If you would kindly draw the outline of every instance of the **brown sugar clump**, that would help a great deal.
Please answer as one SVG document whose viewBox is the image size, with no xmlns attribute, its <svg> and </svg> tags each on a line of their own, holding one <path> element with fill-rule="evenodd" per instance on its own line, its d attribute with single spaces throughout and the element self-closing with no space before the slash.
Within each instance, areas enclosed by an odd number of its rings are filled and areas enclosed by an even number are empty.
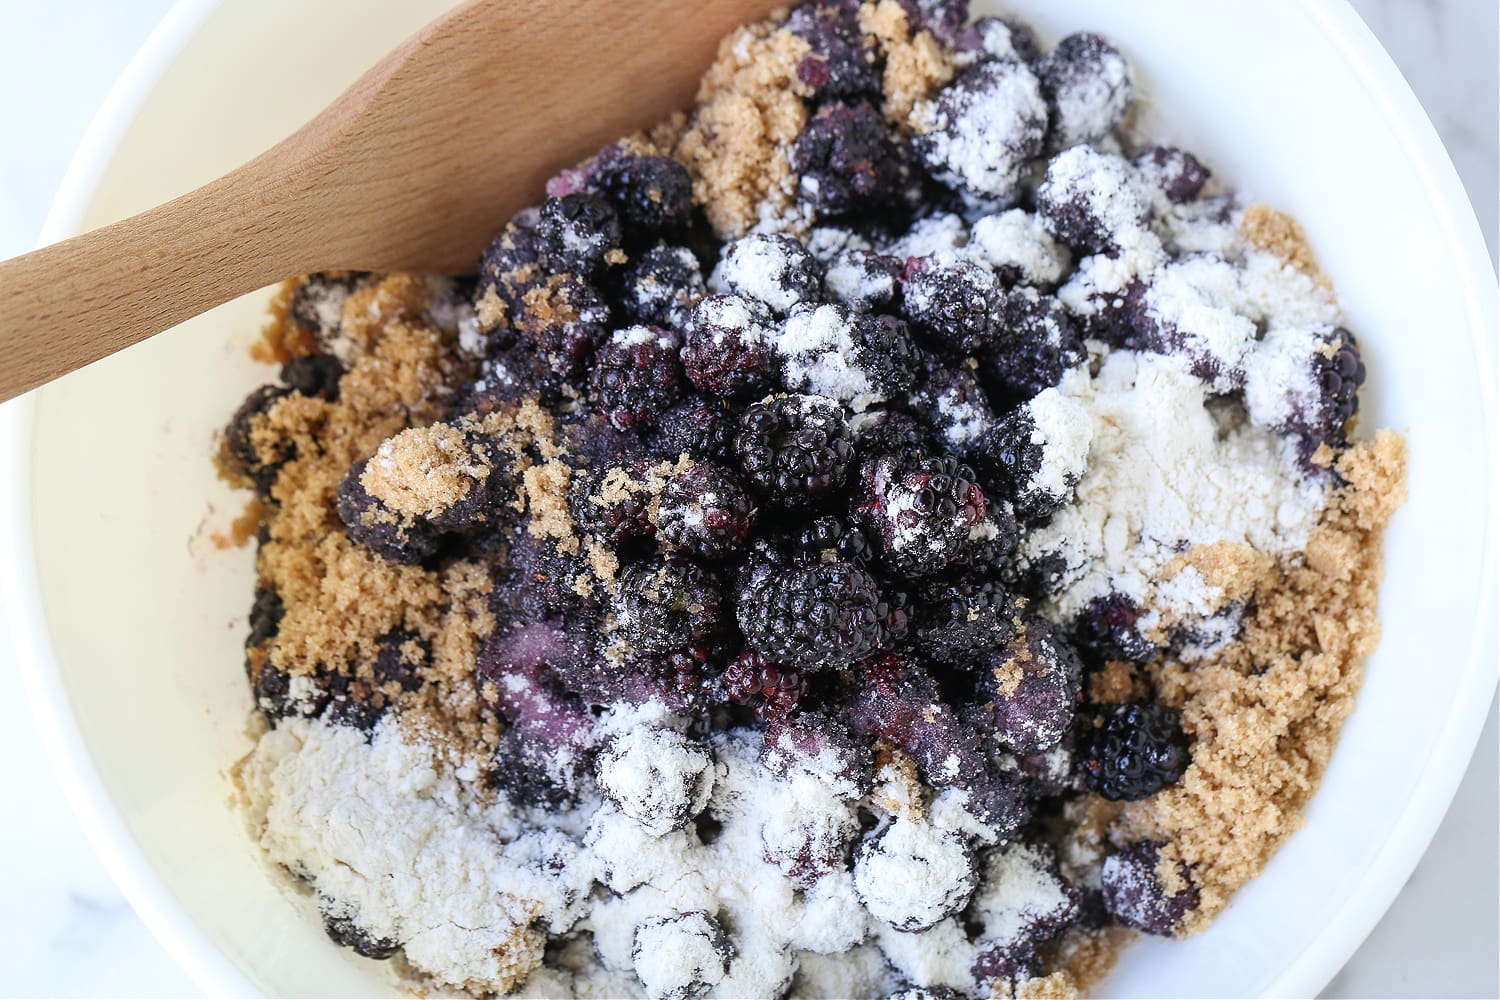
<svg viewBox="0 0 1500 1000">
<path fill-rule="evenodd" d="M 1337 493 L 1303 555 L 1286 560 L 1256 591 L 1254 611 L 1246 617 L 1242 638 L 1200 662 L 1164 661 L 1146 666 L 1163 700 L 1181 709 L 1184 726 L 1194 739 L 1192 764 L 1177 785 L 1145 800 L 1124 805 L 1110 835 L 1118 844 L 1141 839 L 1165 840 L 1190 867 L 1202 901 L 1185 923 L 1185 933 L 1202 928 L 1225 906 L 1233 892 L 1259 873 L 1276 849 L 1301 823 L 1300 812 L 1315 790 L 1360 685 L 1362 665 L 1381 635 L 1375 608 L 1381 571 L 1381 531 L 1404 498 L 1405 444 L 1395 432 L 1381 431 L 1373 440 L 1355 445 L 1336 464 L 1348 486 Z"/>
<path fill-rule="evenodd" d="M 882 111 L 887 120 L 899 126 L 910 127 L 913 111 L 918 103 L 929 99 L 954 76 L 956 69 L 942 45 L 927 31 L 911 32 L 906 10 L 895 0 L 881 0 L 861 6 L 859 17 L 861 29 L 874 37 L 885 62 L 882 85 L 884 101 Z"/>
<path fill-rule="evenodd" d="M 1241 234 L 1252 246 L 1281 258 L 1326 287 L 1332 284 L 1319 267 L 1302 226 L 1293 216 L 1258 203 L 1246 207 L 1240 226 Z"/>
<path fill-rule="evenodd" d="M 807 42 L 781 27 L 779 18 L 739 28 L 721 42 L 717 58 L 701 82 L 695 116 L 675 146 L 675 154 L 689 170 L 694 182 L 694 200 L 701 204 L 716 233 L 724 239 L 742 235 L 761 219 L 763 211 L 782 212 L 792 204 L 796 181 L 787 152 L 807 121 L 807 110 L 801 98 L 808 90 L 796 77 L 796 65 L 809 50 Z"/>
</svg>

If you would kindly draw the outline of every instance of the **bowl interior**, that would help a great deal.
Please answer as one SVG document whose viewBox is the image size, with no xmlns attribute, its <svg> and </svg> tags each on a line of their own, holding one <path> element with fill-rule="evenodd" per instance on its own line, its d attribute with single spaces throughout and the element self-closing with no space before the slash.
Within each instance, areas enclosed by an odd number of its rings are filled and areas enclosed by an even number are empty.
<svg viewBox="0 0 1500 1000">
<path fill-rule="evenodd" d="M 1024 0 L 1007 6 L 1033 21 L 1048 41 L 1082 27 L 1112 34 L 1135 59 L 1148 115 L 1163 137 L 1184 143 L 1240 188 L 1301 218 L 1369 359 L 1363 425 L 1402 429 L 1411 443 L 1410 500 L 1388 531 L 1383 643 L 1368 665 L 1367 683 L 1304 828 L 1209 931 L 1187 942 L 1144 941 L 1130 948 L 1101 991 L 1114 996 L 1236 996 L 1316 993 L 1353 949 L 1410 872 L 1461 774 L 1493 685 L 1493 625 L 1489 361 L 1481 338 L 1494 330 L 1487 257 L 1434 135 L 1384 57 L 1347 8 L 1307 0 L 1205 5 L 1188 0 L 1106 5 L 1083 0 Z M 388 971 L 324 939 L 313 907 L 260 864 L 228 803 L 227 768 L 250 747 L 241 646 L 252 578 L 250 550 L 216 549 L 205 526 L 222 528 L 244 502 L 213 477 L 212 437 L 246 392 L 275 373 L 247 357 L 268 296 L 247 296 L 36 393 L 30 456 L 30 519 L 43 621 L 19 622 L 49 638 L 67 704 L 84 735 L 73 765 L 92 769 L 138 848 L 164 924 L 192 925 L 257 988 L 271 994 L 376 995 L 394 990 Z M 239 163 L 301 123 L 379 55 L 446 5 L 437 0 L 225 0 L 166 72 L 110 162 L 83 221 L 91 227 L 164 199 Z M 515 155 L 497 134 L 491 155 Z"/>
</svg>

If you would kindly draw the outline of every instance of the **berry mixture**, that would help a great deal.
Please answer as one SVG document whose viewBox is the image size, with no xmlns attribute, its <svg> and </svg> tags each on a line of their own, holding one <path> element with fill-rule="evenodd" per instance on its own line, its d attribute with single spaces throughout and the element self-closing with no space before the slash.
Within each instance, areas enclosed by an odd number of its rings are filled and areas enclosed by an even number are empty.
<svg viewBox="0 0 1500 1000">
<path fill-rule="evenodd" d="M 1392 434 L 1352 439 L 1366 361 L 1295 221 L 1237 196 L 1188 151 L 1147 141 L 1132 128 L 1136 70 L 1110 38 L 1082 32 L 1048 45 L 1014 18 L 969 19 L 964 1 L 812 0 L 727 38 L 688 115 L 619 142 L 548 182 L 545 200 L 514 215 L 464 279 L 329 273 L 290 283 L 277 303 L 265 346 L 285 367 L 235 411 L 222 437 L 220 467 L 263 511 L 245 657 L 260 733 L 235 775 L 253 837 L 318 907 L 330 939 L 369 960 L 391 960 L 414 990 L 531 996 L 1061 997 L 1090 989 L 1129 934 L 1182 935 L 1204 926 L 1289 834 L 1323 770 L 1374 641 L 1380 531 L 1401 498 L 1402 443 Z"/>
</svg>

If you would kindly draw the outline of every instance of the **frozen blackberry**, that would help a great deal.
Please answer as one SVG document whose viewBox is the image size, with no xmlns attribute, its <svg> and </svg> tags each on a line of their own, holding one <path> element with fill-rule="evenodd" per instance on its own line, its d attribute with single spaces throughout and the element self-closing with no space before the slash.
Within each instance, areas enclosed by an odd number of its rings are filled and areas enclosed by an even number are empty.
<svg viewBox="0 0 1500 1000">
<path fill-rule="evenodd" d="M 479 280 L 476 290 L 476 305 L 481 317 L 481 326 L 487 330 L 494 324 L 484 322 L 483 302 L 488 295 L 495 294 L 514 315 L 524 293 L 547 277 L 544 261 L 544 242 L 536 231 L 537 211 L 528 209 L 516 215 L 493 239 L 480 257 Z"/>
<path fill-rule="evenodd" d="M 813 671 L 850 665 L 878 651 L 892 640 L 892 627 L 904 625 L 882 596 L 875 578 L 856 564 L 844 560 L 825 563 L 776 567 L 753 565 L 741 574 L 737 595 L 737 621 L 749 645 L 777 662 L 797 665 L 798 671 Z"/>
<path fill-rule="evenodd" d="M 851 434 L 841 406 L 835 401 L 818 396 L 782 395 L 751 405 L 741 413 L 735 447 L 740 466 L 753 489 L 777 505 L 790 508 L 805 508 L 819 505 L 843 485 L 852 454 Z"/>
<path fill-rule="evenodd" d="M 1059 149 L 1103 139 L 1122 124 L 1134 96 L 1134 74 L 1132 66 L 1114 45 L 1098 34 L 1081 32 L 1067 36 L 1038 62 L 1036 68 L 1051 115 L 1051 144 Z"/>
<path fill-rule="evenodd" d="M 816 0 L 795 6 L 785 22 L 785 28 L 808 43 L 809 50 L 796 67 L 797 78 L 819 98 L 846 99 L 878 96 L 881 91 L 881 74 L 878 55 L 873 42 L 861 29 L 858 16 L 859 4 L 848 0 Z"/>
<path fill-rule="evenodd" d="M 853 868 L 855 889 L 869 913 L 898 930 L 910 932 L 922 931 L 963 909 L 979 884 L 972 853 L 961 835 L 927 823 L 898 818 L 888 827 L 861 843 L 856 851 Z"/>
<path fill-rule="evenodd" d="M 732 292 L 758 300 L 783 315 L 801 302 L 818 302 L 821 293 L 822 275 L 818 262 L 797 240 L 785 235 L 750 234 L 728 244 L 711 278 L 711 288 L 717 292 Z"/>
<path fill-rule="evenodd" d="M 585 466 L 575 470 L 569 484 L 569 507 L 575 521 L 580 527 L 617 547 L 622 547 L 633 540 L 653 537 L 657 531 L 651 508 L 659 494 L 661 477 L 652 473 L 652 461 L 640 457 L 612 467 Z"/>
<path fill-rule="evenodd" d="M 829 558 L 838 558 L 858 562 L 872 558 L 874 551 L 863 531 L 856 526 L 831 515 L 823 515 L 809 522 L 791 538 L 791 545 L 798 558 L 808 561 L 822 561 Z"/>
<path fill-rule="evenodd" d="M 402 629 L 395 629 L 379 638 L 372 668 L 377 685 L 385 686 L 394 684 L 404 692 L 414 692 L 422 686 L 422 672 L 430 665 L 432 652 L 430 643 L 415 633 Z"/>
<path fill-rule="evenodd" d="M 683 393 L 682 371 L 678 356 L 681 341 L 676 334 L 660 327 L 634 326 L 614 332 L 595 354 L 590 379 L 590 386 L 598 406 L 614 426 L 622 430 L 651 423 Z"/>
<path fill-rule="evenodd" d="M 763 718 L 784 717 L 795 711 L 808 686 L 798 671 L 774 663 L 756 650 L 746 650 L 730 661 L 720 679 L 725 697 L 731 702 L 753 708 Z"/>
<path fill-rule="evenodd" d="M 654 450 L 671 461 L 684 454 L 696 460 L 728 464 L 735 463 L 734 441 L 737 433 L 737 415 L 723 400 L 715 397 L 689 396 L 664 412 L 657 420 L 652 441 Z"/>
<path fill-rule="evenodd" d="M 873 312 L 887 311 L 893 309 L 900 291 L 900 280 L 905 266 L 901 259 L 864 249 L 847 249 L 837 252 L 828 263 L 824 278 L 825 290 L 829 299 L 853 306 L 861 306 Z"/>
<path fill-rule="evenodd" d="M 275 637 L 285 613 L 285 606 L 279 594 L 273 586 L 262 583 L 257 585 L 248 618 L 249 631 L 245 641 L 245 648 L 248 650 L 260 647 Z"/>
<path fill-rule="evenodd" d="M 868 102 L 824 104 L 806 124 L 791 149 L 790 161 L 799 176 L 798 199 L 811 208 L 818 217 L 837 216 L 878 206 L 889 200 L 906 178 L 905 147 L 897 145 L 882 116 Z"/>
<path fill-rule="evenodd" d="M 619 250 L 621 239 L 620 221 L 613 207 L 604 199 L 585 193 L 573 193 L 560 198 L 548 198 L 542 207 L 537 225 L 537 234 L 543 242 L 546 265 L 554 271 L 593 275 L 602 269 L 610 252 Z"/>
<path fill-rule="evenodd" d="M 773 387 L 779 365 L 774 349 L 774 321 L 768 307 L 757 300 L 737 294 L 707 296 L 697 302 L 686 318 L 682 362 L 689 380 L 702 392 L 729 398 L 757 398 Z"/>
<path fill-rule="evenodd" d="M 930 582 L 920 590 L 914 603 L 913 635 L 918 648 L 931 659 L 955 668 L 967 669 L 1006 644 L 1014 637 L 1024 602 L 1006 592 L 998 582 L 984 579 L 961 579 Z"/>
<path fill-rule="evenodd" d="M 1157 145 L 1147 148 L 1134 161 L 1135 168 L 1147 182 L 1157 189 L 1173 204 L 1183 204 L 1194 201 L 1199 197 L 1211 174 L 1207 167 L 1189 152 L 1175 147 Z"/>
<path fill-rule="evenodd" d="M 941 443 L 942 449 L 970 461 L 979 453 L 986 438 L 992 435 L 999 421 L 973 367 L 965 363 L 951 365 L 933 362 L 924 366 L 907 404 L 926 424 L 933 440 Z"/>
<path fill-rule="evenodd" d="M 896 455 L 887 455 L 861 465 L 860 485 L 850 511 L 853 518 L 867 527 L 884 563 L 892 570 L 907 577 L 931 576 L 960 561 L 985 519 L 987 503 L 983 489 L 976 483 L 973 471 L 951 456 L 935 457 L 909 452 Z"/>
<path fill-rule="evenodd" d="M 979 19 L 963 31 L 960 36 L 965 49 L 982 53 L 982 57 L 998 60 L 1017 60 L 1028 63 L 1035 62 L 1040 52 L 1034 32 L 1029 26 L 1013 17 L 985 17 Z"/>
<path fill-rule="evenodd" d="M 686 645 L 704 643 L 716 636 L 722 623 L 719 583 L 711 572 L 686 559 L 674 558 L 665 561 L 632 564 L 622 571 L 613 607 L 616 629 L 635 651 L 648 654 L 661 654 Z"/>
<path fill-rule="evenodd" d="M 341 362 L 331 354 L 310 354 L 289 360 L 282 368 L 280 375 L 281 381 L 298 393 L 332 402 L 338 400 L 339 384 L 345 370 Z"/>
<path fill-rule="evenodd" d="M 535 399 L 545 406 L 555 405 L 562 399 L 561 384 L 544 359 L 527 345 L 516 344 L 502 349 L 482 361 L 474 381 L 461 393 L 455 412 L 471 412 L 483 416 L 528 399 Z"/>
<path fill-rule="evenodd" d="M 964 259 L 945 263 L 928 257 L 908 267 L 903 286 L 902 314 L 933 348 L 956 357 L 971 355 L 988 345 L 995 337 L 995 320 L 1002 294 L 998 281 L 990 270 Z"/>
<path fill-rule="evenodd" d="M 1018 207 L 1006 211 L 984 216 L 973 223 L 966 249 L 994 270 L 996 277 L 1008 285 L 1021 283 L 1054 289 L 1071 269 L 1071 258 L 1068 249 L 1055 239 L 1037 216 Z"/>
<path fill-rule="evenodd" d="M 1143 663 L 1152 661 L 1161 650 L 1142 634 L 1138 625 L 1140 610 L 1131 598 L 1119 592 L 1111 592 L 1093 598 L 1075 617 L 1071 631 L 1077 647 L 1091 665 L 1099 665 L 1111 660 Z"/>
<path fill-rule="evenodd" d="M 705 911 L 697 910 L 649 918 L 635 929 L 632 953 L 635 971 L 651 1000 L 685 1000 L 703 995 L 721 982 L 728 973 L 735 952 L 720 922 Z"/>
<path fill-rule="evenodd" d="M 1030 399 L 1043 390 L 1059 383 L 1066 372 L 1083 364 L 1088 355 L 1072 317 L 1058 299 L 1029 286 L 1017 286 L 1005 294 L 1000 313 L 999 331 L 992 346 L 978 356 L 981 371 L 994 393 L 992 397 L 1001 407 Z"/>
<path fill-rule="evenodd" d="M 525 288 L 517 297 L 512 315 L 513 325 L 559 375 L 576 376 L 583 371 L 591 354 L 606 338 L 610 321 L 609 309 L 602 295 L 588 280 L 570 272 L 549 276 Z"/>
<path fill-rule="evenodd" d="M 933 443 L 924 424 L 911 414 L 900 410 L 878 409 L 859 414 L 853 425 L 854 445 L 857 458 L 862 462 L 887 454 L 897 454 L 909 450 L 928 451 Z"/>
<path fill-rule="evenodd" d="M 981 863 L 981 885 L 970 908 L 977 955 L 970 972 L 986 993 L 1007 991 L 1005 981 L 1029 978 L 1041 972 L 1039 951 L 1080 920 L 1079 892 L 1063 877 L 1050 847 L 1014 840 L 988 852 Z"/>
<path fill-rule="evenodd" d="M 1041 154 L 1048 126 L 1048 110 L 1037 77 L 1025 63 L 1013 60 L 984 61 L 968 69 L 940 92 L 935 101 L 918 109 L 926 130 L 913 139 L 913 149 L 937 181 L 968 195 L 1001 202 L 1015 199 L 1026 162 Z"/>
<path fill-rule="evenodd" d="M 626 228 L 631 231 L 670 232 L 687 226 L 692 214 L 692 181 L 685 167 L 673 158 L 665 156 L 639 156 L 615 146 L 605 151 L 594 163 L 592 184 L 613 205 Z"/>
<path fill-rule="evenodd" d="M 959 43 L 970 13 L 970 0 L 897 0 L 907 15 L 912 32 L 926 30 L 946 46 L 952 47 Z"/>
<path fill-rule="evenodd" d="M 721 558 L 743 547 L 750 533 L 756 511 L 739 477 L 722 467 L 706 462 L 697 462 L 683 472 L 674 474 L 662 492 L 657 520 L 661 539 L 696 555 L 711 559 Z"/>
<path fill-rule="evenodd" d="M 660 244 L 645 251 L 628 266 L 621 279 L 620 299 L 625 315 L 636 323 L 657 326 L 681 331 L 694 304 L 707 293 L 698 260 L 690 250 L 679 246 Z"/>
<path fill-rule="evenodd" d="M 599 701 L 634 703 L 657 699 L 673 711 L 682 714 L 706 714 L 719 703 L 720 699 L 713 674 L 718 669 L 711 664 L 712 654 L 707 646 L 699 644 L 685 646 L 661 655 L 633 657 L 632 667 L 640 679 L 640 697 L 635 697 L 634 685 L 629 681 L 617 684 L 614 691 Z"/>
<path fill-rule="evenodd" d="M 873 756 L 868 742 L 855 736 L 844 722 L 824 712 L 805 711 L 791 717 L 775 717 L 767 720 L 760 760 L 773 774 L 785 778 L 799 771 L 815 775 L 844 797 L 855 798 L 868 788 L 873 768 Z"/>
<path fill-rule="evenodd" d="M 282 466 L 295 455 L 295 445 L 292 441 L 273 435 L 257 434 L 258 427 L 263 426 L 270 411 L 281 399 L 289 395 L 289 390 L 281 386 L 265 385 L 253 391 L 236 410 L 225 429 L 222 451 L 224 468 L 236 477 L 235 485 L 252 487 L 263 497 L 269 497 L 271 487 Z"/>
<path fill-rule="evenodd" d="M 1200 894 L 1192 880 L 1190 868 L 1180 860 L 1172 863 L 1174 877 L 1164 880 L 1161 874 L 1163 866 L 1162 845 L 1148 841 L 1137 841 L 1105 859 L 1100 873 L 1104 902 L 1110 916 L 1121 924 L 1155 935 L 1170 936 L 1179 932 L 1184 918 L 1199 906 Z"/>
<path fill-rule="evenodd" d="M 1086 145 L 1077 145 L 1053 157 L 1036 192 L 1037 210 L 1044 223 L 1053 234 L 1077 253 L 1117 255 L 1124 249 L 1138 244 L 1148 232 L 1149 205 L 1136 185 L 1136 176 L 1129 163 L 1118 155 L 1099 152 Z"/>
<path fill-rule="evenodd" d="M 438 550 L 441 533 L 431 522 L 393 512 L 369 493 L 362 481 L 368 463 L 363 461 L 354 465 L 339 484 L 337 492 L 336 511 L 351 540 L 370 549 L 383 558 L 399 564 L 416 564 L 433 556 Z"/>
<path fill-rule="evenodd" d="M 1007 416 L 983 439 L 976 464 L 988 484 L 1000 489 L 1022 521 L 1040 524 L 1072 500 L 1075 486 L 1085 473 L 1093 431 L 1092 420 L 1081 405 L 1049 387 Z"/>
<path fill-rule="evenodd" d="M 1252 422 L 1300 437 L 1305 458 L 1323 443 L 1338 449 L 1347 443 L 1346 427 L 1359 410 L 1358 391 L 1367 375 L 1355 338 L 1346 328 L 1323 325 L 1308 329 L 1284 327 L 1273 329 L 1252 350 L 1245 380 L 1245 402 Z"/>
<path fill-rule="evenodd" d="M 642 726 L 617 735 L 601 750 L 595 760 L 595 771 L 602 792 L 651 836 L 660 837 L 689 823 L 707 805 L 714 780 L 714 759 L 707 745 L 671 730 Z"/>
<path fill-rule="evenodd" d="M 324 899 L 320 904 L 326 933 L 335 944 L 350 949 L 362 957 L 377 960 L 389 959 L 402 947 L 400 942 L 373 934 L 360 926 L 349 908 Z"/>
<path fill-rule="evenodd" d="M 540 805 L 555 807 L 576 801 L 590 766 L 595 736 L 593 718 L 581 701 L 563 688 L 554 675 L 552 662 L 573 655 L 561 630 L 545 625 L 528 625 L 493 633 L 480 649 L 476 664 L 480 693 L 490 707 L 509 723 L 496 749 L 495 780 L 515 806 Z"/>
<path fill-rule="evenodd" d="M 812 889 L 825 875 L 846 870 L 851 848 L 861 833 L 861 826 L 854 805 L 830 796 L 801 801 L 794 809 L 773 809 L 761 825 L 760 834 L 764 859 L 778 868 L 784 876 L 796 883 L 804 890 Z"/>
<path fill-rule="evenodd" d="M 1057 745 L 1067 733 L 1077 711 L 1082 671 L 1076 652 L 1043 621 L 1033 618 L 1003 647 L 987 656 L 978 674 L 978 692 L 983 700 L 980 713 L 1004 750 L 1022 756 L 1039 753 Z"/>
<path fill-rule="evenodd" d="M 896 317 L 872 313 L 838 304 L 796 306 L 788 317 L 776 345 L 782 357 L 782 381 L 789 390 L 835 399 L 857 412 L 900 395 L 912 386 L 918 353 L 905 323 Z"/>
<path fill-rule="evenodd" d="M 1110 801 L 1132 801 L 1146 798 L 1177 782 L 1190 762 L 1188 743 L 1175 710 L 1156 702 L 1137 702 L 1102 708 L 1087 719 L 1079 736 L 1076 765 L 1085 784 Z"/>
</svg>

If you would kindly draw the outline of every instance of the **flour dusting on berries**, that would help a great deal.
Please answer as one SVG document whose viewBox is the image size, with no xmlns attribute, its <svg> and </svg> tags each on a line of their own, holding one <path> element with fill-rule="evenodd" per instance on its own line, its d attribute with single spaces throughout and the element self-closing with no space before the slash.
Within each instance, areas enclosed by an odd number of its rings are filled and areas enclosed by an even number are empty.
<svg viewBox="0 0 1500 1000">
<path fill-rule="evenodd" d="M 625 138 L 549 181 L 544 202 L 515 214 L 463 280 L 349 273 L 312 275 L 284 287 L 257 355 L 285 366 L 236 410 L 222 438 L 219 468 L 264 511 L 245 650 L 258 742 L 234 773 L 253 840 L 317 910 L 329 938 L 370 961 L 388 961 L 412 991 L 529 996 L 934 998 L 1074 995 L 1092 988 L 1129 934 L 1183 935 L 1206 925 L 1291 833 L 1329 758 L 1375 640 L 1381 530 L 1401 501 L 1404 449 L 1395 434 L 1352 439 L 1367 366 L 1296 222 L 1239 196 L 1196 157 L 1133 127 L 1136 72 L 1123 46 L 1083 31 L 1046 46 L 1016 18 L 969 19 L 963 0 L 812 0 L 727 37 L 691 108 L 649 132 Z"/>
</svg>

